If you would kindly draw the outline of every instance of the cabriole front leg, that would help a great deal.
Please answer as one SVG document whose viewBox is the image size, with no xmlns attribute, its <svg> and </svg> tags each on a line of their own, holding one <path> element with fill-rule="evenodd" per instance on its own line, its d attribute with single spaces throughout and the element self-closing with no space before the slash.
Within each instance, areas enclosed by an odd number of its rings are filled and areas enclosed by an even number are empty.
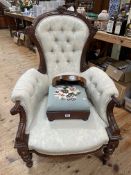
<svg viewBox="0 0 131 175">
<path fill-rule="evenodd" d="M 113 112 L 114 107 L 116 106 L 120 107 L 120 103 L 119 102 L 116 98 L 112 96 L 112 100 L 109 103 L 107 107 L 107 112 L 106 110 L 107 116 L 107 117 L 109 125 L 106 129 L 107 131 L 107 133 L 109 137 L 109 141 L 107 145 L 103 148 L 103 156 L 102 158 L 103 164 L 107 164 L 107 163 L 109 159 L 111 154 L 113 154 L 113 153 L 118 146 L 119 142 L 120 138 L 121 140 L 120 130 L 115 120 Z"/>
<path fill-rule="evenodd" d="M 28 139 L 29 135 L 25 134 L 26 122 L 26 113 L 23 107 L 21 106 L 19 101 L 17 101 L 15 105 L 11 110 L 12 111 L 10 111 L 12 115 L 18 114 L 18 112 L 20 116 L 20 120 L 17 133 L 15 141 L 15 146 L 14 146 L 17 150 L 18 154 L 20 155 L 24 162 L 26 162 L 27 167 L 32 167 L 33 164 L 32 159 L 32 154 L 28 148 Z"/>
<path fill-rule="evenodd" d="M 115 150 L 115 147 L 116 149 L 119 143 L 119 141 L 117 140 L 115 141 L 109 141 L 109 142 L 103 149 L 103 153 L 102 160 L 104 165 L 108 163 L 109 160 L 111 155 L 112 155 Z"/>
<path fill-rule="evenodd" d="M 33 163 L 32 158 L 32 154 L 28 149 L 24 148 L 17 148 L 17 151 L 19 155 L 20 155 L 24 162 L 26 162 L 26 166 L 30 168 L 32 167 Z"/>
</svg>

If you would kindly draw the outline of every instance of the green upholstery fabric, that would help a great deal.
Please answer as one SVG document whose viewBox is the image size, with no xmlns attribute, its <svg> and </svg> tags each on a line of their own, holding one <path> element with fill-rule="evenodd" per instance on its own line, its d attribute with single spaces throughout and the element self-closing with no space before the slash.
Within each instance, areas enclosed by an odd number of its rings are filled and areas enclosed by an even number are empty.
<svg viewBox="0 0 131 175">
<path fill-rule="evenodd" d="M 61 86 L 62 85 L 54 87 L 51 85 L 49 88 L 48 100 L 47 107 L 47 111 L 90 111 L 89 107 L 89 103 L 85 90 L 86 89 L 78 85 L 72 85 L 75 86 L 80 92 L 77 96 L 77 97 L 73 102 L 72 100 L 60 99 L 54 95 L 54 94 L 59 86 L 60 88 Z"/>
</svg>

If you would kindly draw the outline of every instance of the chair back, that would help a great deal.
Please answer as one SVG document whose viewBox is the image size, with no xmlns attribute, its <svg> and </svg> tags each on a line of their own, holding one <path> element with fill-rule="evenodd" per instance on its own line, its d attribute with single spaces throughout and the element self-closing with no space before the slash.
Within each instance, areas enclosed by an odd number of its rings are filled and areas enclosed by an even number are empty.
<svg viewBox="0 0 131 175">
<path fill-rule="evenodd" d="M 86 60 L 86 55 L 89 43 L 95 32 L 95 31 L 88 20 L 83 16 L 75 12 L 72 12 L 61 9 L 62 10 L 58 9 L 58 10 L 48 13 L 46 13 L 38 17 L 37 17 L 32 26 L 28 32 L 35 43 L 38 49 L 38 51 L 40 55 L 40 64 L 39 71 L 48 74 L 50 79 L 51 79 L 55 76 L 62 73 L 69 72 L 78 73 L 84 70 L 84 67 L 82 66 Z"/>
</svg>

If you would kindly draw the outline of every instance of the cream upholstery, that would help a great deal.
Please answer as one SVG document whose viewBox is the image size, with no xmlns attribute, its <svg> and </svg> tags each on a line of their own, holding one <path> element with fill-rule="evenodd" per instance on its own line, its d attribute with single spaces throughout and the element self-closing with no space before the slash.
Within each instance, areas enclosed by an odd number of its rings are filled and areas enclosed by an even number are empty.
<svg viewBox="0 0 131 175">
<path fill-rule="evenodd" d="M 93 151 L 99 148 L 103 145 L 108 143 L 109 139 L 106 131 L 106 127 L 108 126 L 106 111 L 107 106 L 110 100 L 112 95 L 118 96 L 118 92 L 113 82 L 103 71 L 99 69 L 94 67 L 90 68 L 84 72 L 80 74 L 80 63 L 82 51 L 85 42 L 89 35 L 89 29 L 85 23 L 80 19 L 76 18 L 72 16 L 64 15 L 55 15 L 44 18 L 40 21 L 36 27 L 35 34 L 44 52 L 47 69 L 47 74 L 42 74 L 35 69 L 31 69 L 26 72 L 17 82 L 12 94 L 12 101 L 14 102 L 19 101 L 25 110 L 27 116 L 26 130 L 26 134 L 29 134 L 29 140 L 28 145 L 30 150 L 34 149 L 35 150 L 41 153 L 53 155 L 73 154 Z M 87 90 L 88 96 L 91 102 L 90 105 L 90 115 L 87 121 L 78 120 L 62 121 L 61 120 L 57 121 L 50 122 L 47 120 L 46 111 L 48 88 L 51 81 L 53 77 L 59 74 L 71 74 L 69 73 L 82 76 L 86 78 L 87 82 Z"/>
<path fill-rule="evenodd" d="M 79 74 L 87 79 L 87 91 L 92 102 L 93 102 L 94 106 L 90 103 L 90 114 L 89 118 L 86 122 L 77 120 L 69 121 L 59 121 L 49 122 L 46 115 L 46 111 L 47 97 L 45 97 L 48 92 L 49 81 L 48 83 L 48 76 L 40 73 L 37 70 L 33 69 L 28 70 L 19 80 L 16 84 L 12 94 L 12 98 L 13 102 L 20 100 L 21 104 L 26 111 L 27 115 L 27 120 L 26 133 L 30 134 L 29 141 L 29 148 L 37 151 L 41 153 L 54 155 L 57 154 L 69 154 L 82 153 L 91 151 L 95 150 L 99 148 L 104 144 L 108 143 L 108 137 L 105 129 L 108 125 L 107 121 L 106 110 L 107 105 L 112 95 L 117 95 L 118 93 L 111 79 L 104 72 L 97 68 L 93 67 L 83 73 Z"/>
<path fill-rule="evenodd" d="M 30 129 L 29 145 L 29 149 L 33 149 L 43 154 L 56 155 L 70 154 L 81 153 L 89 152 L 95 150 L 99 148 L 104 144 L 107 144 L 109 139 L 107 135 L 107 133 L 105 129 L 106 125 L 101 119 L 98 115 L 93 106 L 90 103 L 90 111 L 91 113 L 88 120 L 87 121 L 77 120 L 63 121 L 61 120 L 57 121 L 49 122 L 46 115 L 46 111 L 47 97 L 45 97 L 40 105 L 40 106 L 39 110 L 32 123 Z"/>
<path fill-rule="evenodd" d="M 18 80 L 12 93 L 12 97 L 11 98 L 13 102 L 20 101 L 21 105 L 23 106 L 25 110 L 27 115 L 27 119 L 26 132 L 28 135 L 29 131 L 29 127 L 33 118 L 37 112 L 38 108 L 39 108 L 39 104 L 44 97 L 48 92 L 48 76 L 40 73 L 36 70 L 34 69 L 30 69 L 22 75 L 20 79 Z"/>
<path fill-rule="evenodd" d="M 74 72 L 79 73 L 80 67 L 80 62 L 82 50 L 86 40 L 89 35 L 89 30 L 86 24 L 80 19 L 76 18 L 72 16 L 60 16 L 54 15 L 56 16 L 51 16 L 47 18 L 42 20 L 37 26 L 35 33 L 35 34 L 39 41 L 43 49 L 45 56 L 47 67 L 48 74 L 50 79 L 56 75 L 60 73 L 67 72 Z"/>
<path fill-rule="evenodd" d="M 116 88 L 114 83 L 111 79 L 106 73 L 99 69 L 95 67 L 93 67 L 89 69 L 81 74 L 82 76 L 86 78 L 87 82 L 87 90 L 88 96 L 91 100 L 93 104 L 94 105 L 96 110 L 101 118 L 108 124 L 106 112 L 107 106 L 113 95 L 116 97 L 118 96 L 118 92 L 117 88 Z"/>
</svg>

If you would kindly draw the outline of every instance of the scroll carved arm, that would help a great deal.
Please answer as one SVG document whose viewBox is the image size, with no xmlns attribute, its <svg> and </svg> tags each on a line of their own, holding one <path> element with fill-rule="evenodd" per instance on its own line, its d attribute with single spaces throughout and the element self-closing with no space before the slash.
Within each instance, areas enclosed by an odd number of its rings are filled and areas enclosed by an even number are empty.
<svg viewBox="0 0 131 175">
<path fill-rule="evenodd" d="M 106 110 L 108 122 L 109 124 L 109 128 L 108 126 L 107 131 L 109 135 L 109 137 L 111 137 L 113 139 L 119 139 L 117 140 L 121 139 L 120 130 L 118 126 L 114 117 L 113 110 L 115 106 L 119 107 L 121 106 L 118 100 L 113 96 L 112 95 L 112 99 L 109 103 L 107 107 L 107 112 Z"/>
<path fill-rule="evenodd" d="M 22 143 L 26 143 L 26 138 L 27 138 L 25 133 L 26 123 L 26 114 L 24 108 L 20 105 L 20 101 L 17 101 L 14 106 L 11 110 L 10 113 L 13 115 L 15 115 L 19 113 L 20 117 L 20 120 L 17 133 L 16 138 L 16 144 Z"/>
</svg>

